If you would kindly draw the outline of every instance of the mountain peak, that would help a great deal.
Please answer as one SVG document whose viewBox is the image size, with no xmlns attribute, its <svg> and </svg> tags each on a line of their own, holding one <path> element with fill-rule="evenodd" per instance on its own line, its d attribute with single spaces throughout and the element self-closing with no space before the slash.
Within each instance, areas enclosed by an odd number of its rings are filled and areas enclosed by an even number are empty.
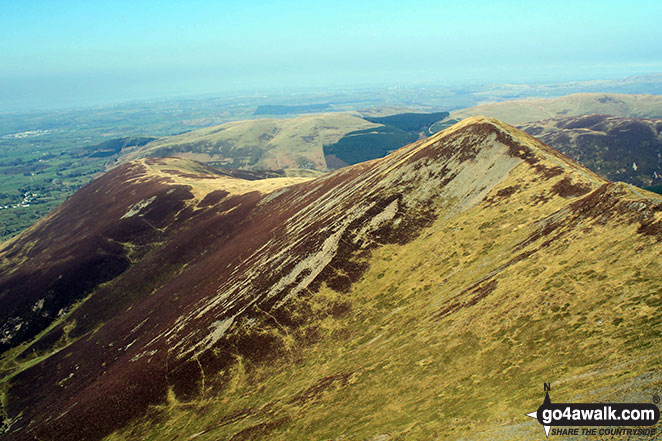
<svg viewBox="0 0 662 441">
<path fill-rule="evenodd" d="M 452 157 L 457 165 L 469 161 L 472 168 L 477 160 L 487 159 L 506 164 L 513 160 L 526 163 L 532 173 L 540 175 L 543 180 L 564 174 L 581 176 L 581 180 L 587 180 L 594 186 L 605 184 L 605 180 L 558 151 L 517 128 L 491 117 L 479 116 L 472 116 L 416 144 L 403 148 L 419 151 L 418 155 L 428 155 L 432 158 L 447 160 Z"/>
<path fill-rule="evenodd" d="M 59 438 L 98 439 L 118 430 L 117 438 L 158 438 L 204 434 L 211 439 L 291 439 L 292 433 L 303 439 L 334 439 L 352 427 L 357 409 L 362 411 L 361 440 L 383 432 L 414 430 L 410 418 L 374 409 L 374 402 L 395 396 L 429 416 L 489 405 L 470 398 L 458 384 L 486 383 L 491 394 L 517 394 L 499 411 L 480 430 L 525 413 L 511 404 L 534 399 L 519 387 L 522 376 L 501 375 L 511 369 L 530 372 L 540 365 L 573 378 L 591 370 L 591 357 L 600 361 L 618 334 L 626 340 L 609 356 L 654 358 L 660 351 L 634 353 L 628 339 L 657 338 L 641 297 L 658 291 L 648 286 L 660 257 L 652 245 L 660 236 L 659 204 L 600 178 L 521 131 L 491 118 L 475 117 L 385 157 L 351 166 L 309 181 L 266 189 L 265 181 L 234 171 L 218 171 L 191 161 L 176 159 L 144 159 L 115 169 L 79 191 L 51 217 L 4 248 L 7 265 L 0 268 L 0 301 L 7 361 L 0 368 L 7 379 L 5 398 L 10 439 Z M 605 304 L 614 312 L 626 301 L 631 322 L 605 321 L 622 333 L 602 333 L 592 307 Z M 638 267 L 636 276 L 604 276 L 603 255 L 614 255 L 624 268 Z M 582 344 L 591 341 L 577 357 L 563 355 L 550 366 L 548 351 L 566 355 L 568 345 Z M 434 430 L 444 437 L 454 437 L 443 418 Z M 548 337 L 548 347 L 533 351 L 541 334 Z M 569 310 L 580 318 L 565 327 Z M 320 412 L 334 416 L 332 424 L 319 419 Z M 632 302 L 618 288 L 638 293 Z M 587 395 L 584 382 L 574 385 Z M 484 368 L 496 362 L 498 371 Z"/>
</svg>

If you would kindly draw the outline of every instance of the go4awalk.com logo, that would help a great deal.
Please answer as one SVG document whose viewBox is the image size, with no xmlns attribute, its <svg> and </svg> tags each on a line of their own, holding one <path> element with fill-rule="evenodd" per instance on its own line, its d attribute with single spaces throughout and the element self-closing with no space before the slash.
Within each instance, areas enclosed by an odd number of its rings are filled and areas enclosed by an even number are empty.
<svg viewBox="0 0 662 441">
<path fill-rule="evenodd" d="M 567 436 L 571 435 L 588 436 L 592 435 L 625 436 L 650 436 L 655 434 L 656 430 L 654 426 L 659 420 L 660 412 L 657 406 L 651 403 L 552 403 L 549 396 L 550 384 L 544 383 L 545 398 L 541 406 L 536 411 L 526 414 L 530 417 L 537 419 L 544 428 L 547 438 L 550 434 Z"/>
</svg>

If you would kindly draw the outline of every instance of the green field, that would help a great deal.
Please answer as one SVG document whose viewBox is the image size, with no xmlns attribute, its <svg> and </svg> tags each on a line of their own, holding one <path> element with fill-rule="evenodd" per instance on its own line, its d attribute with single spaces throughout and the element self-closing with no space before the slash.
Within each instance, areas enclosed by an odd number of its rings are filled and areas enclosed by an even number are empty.
<svg viewBox="0 0 662 441">
<path fill-rule="evenodd" d="M 89 182 L 94 174 L 103 170 L 106 159 L 90 157 L 76 148 L 59 146 L 46 140 L 37 146 L 24 139 L 9 142 L 5 138 L 0 156 L 0 240 L 6 239 L 16 234 L 56 207 L 65 199 L 79 188 Z"/>
</svg>

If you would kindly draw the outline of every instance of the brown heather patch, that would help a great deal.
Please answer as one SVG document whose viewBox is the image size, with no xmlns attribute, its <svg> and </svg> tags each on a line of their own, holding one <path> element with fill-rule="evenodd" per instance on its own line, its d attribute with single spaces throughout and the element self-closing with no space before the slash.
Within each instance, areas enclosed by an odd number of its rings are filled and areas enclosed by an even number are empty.
<svg viewBox="0 0 662 441">
<path fill-rule="evenodd" d="M 259 437 L 267 436 L 271 432 L 289 422 L 291 419 L 286 417 L 263 423 L 258 424 L 242 430 L 230 437 L 230 441 L 244 441 L 257 439 Z"/>
<path fill-rule="evenodd" d="M 1 252 L 8 261 L 26 259 L 26 263 L 16 267 L 8 267 L 0 272 L 0 299 L 3 305 L 0 321 L 8 324 L 17 317 L 24 323 L 18 332 L 11 332 L 12 336 L 6 344 L 0 345 L 0 349 L 5 350 L 38 334 L 57 318 L 58 314 L 86 296 L 95 286 L 113 279 L 128 269 L 137 255 L 128 251 L 134 245 L 147 246 L 161 239 L 164 233 L 162 229 L 173 222 L 177 214 L 192 196 L 186 188 L 178 186 L 170 187 L 158 179 L 140 181 L 145 169 L 133 163 L 116 169 L 80 190 L 53 213 L 48 223 L 39 224 L 28 230 Z M 132 206 L 154 196 L 154 201 L 134 216 L 122 219 Z M 34 311 L 32 306 L 43 301 L 41 309 Z M 35 246 L 27 246 L 34 242 Z"/>
<path fill-rule="evenodd" d="M 557 176 L 562 174 L 563 172 L 563 168 L 558 166 L 548 167 L 547 167 L 542 164 L 539 164 L 535 167 L 544 179 L 549 179 Z"/>
<path fill-rule="evenodd" d="M 537 171 L 539 175 L 545 179 L 550 179 L 563 173 L 563 169 L 558 166 L 549 167 L 540 162 L 539 158 L 533 152 L 531 149 L 520 144 L 517 144 L 511 141 L 511 143 L 505 145 L 509 145 L 509 153 L 514 157 L 518 157 L 533 167 Z M 504 133 L 501 133 L 501 138 L 506 138 L 501 141 L 505 143 L 506 139 L 512 139 Z"/>
<path fill-rule="evenodd" d="M 230 194 L 226 191 L 222 190 L 214 190 L 206 195 L 204 199 L 198 203 L 198 207 L 206 207 L 217 204 L 219 202 L 224 198 Z"/>
<path fill-rule="evenodd" d="M 492 196 L 486 198 L 485 201 L 489 206 L 496 205 L 507 200 L 510 196 L 514 194 L 520 189 L 520 185 L 512 185 L 514 186 L 509 186 L 499 190 Z"/>
<path fill-rule="evenodd" d="M 546 248 L 569 233 L 580 228 L 585 232 L 591 231 L 592 225 L 603 225 L 617 217 L 622 223 L 638 224 L 637 233 L 656 237 L 658 241 L 662 240 L 661 221 L 657 220 L 655 214 L 662 211 L 662 204 L 651 200 L 636 202 L 623 199 L 626 194 L 620 184 L 607 183 L 579 199 L 571 203 L 567 208 L 560 211 L 539 222 L 539 226 L 533 234 L 517 245 L 514 249 L 521 249 L 545 237 L 547 239 L 540 245 Z M 574 190 L 567 177 L 554 186 L 563 193 L 563 188 L 570 188 L 569 193 L 579 196 L 587 191 L 583 185 L 579 190 Z M 559 185 L 565 180 L 569 181 Z M 559 195 L 567 197 L 563 194 Z"/>
<path fill-rule="evenodd" d="M 651 223 L 645 222 L 641 224 L 637 231 L 640 234 L 648 235 L 656 237 L 657 241 L 662 241 L 662 222 L 657 222 Z"/>
<path fill-rule="evenodd" d="M 552 193 L 554 193 L 564 198 L 581 196 L 587 193 L 591 190 L 591 186 L 583 183 L 579 183 L 573 184 L 571 178 L 566 176 L 555 184 L 551 189 Z"/>
<path fill-rule="evenodd" d="M 655 213 L 662 213 L 662 204 L 657 204 L 659 205 L 654 206 L 646 213 L 641 216 L 639 220 L 640 225 L 637 231 L 640 234 L 651 236 L 655 237 L 659 243 L 662 241 L 662 219 L 655 221 Z"/>
<path fill-rule="evenodd" d="M 611 211 L 615 205 L 613 199 L 608 202 L 607 191 L 610 184 L 605 184 L 586 196 L 570 204 L 569 208 L 571 212 L 571 216 L 565 216 L 558 212 L 551 216 L 538 222 L 538 228 L 530 235 L 526 239 L 515 246 L 514 250 L 520 250 L 541 239 L 551 235 L 555 231 L 560 230 L 561 234 L 553 237 L 554 240 L 558 239 L 563 234 L 578 225 L 581 221 L 594 218 L 602 215 L 611 216 Z M 540 196 L 544 203 L 550 199 Z"/>
<path fill-rule="evenodd" d="M 340 373 L 319 379 L 316 383 L 297 394 L 288 401 L 288 404 L 305 405 L 320 400 L 322 394 L 329 389 L 333 387 L 342 387 L 346 385 L 354 373 L 355 372 L 347 372 L 343 373 Z"/>
<path fill-rule="evenodd" d="M 592 192 L 588 195 L 574 202 L 569 206 L 570 210 L 578 216 L 585 218 L 595 218 L 602 215 L 611 216 L 617 214 L 623 214 L 623 207 L 619 208 L 618 199 L 613 197 L 611 190 L 615 187 L 609 184 L 605 184 Z"/>
</svg>

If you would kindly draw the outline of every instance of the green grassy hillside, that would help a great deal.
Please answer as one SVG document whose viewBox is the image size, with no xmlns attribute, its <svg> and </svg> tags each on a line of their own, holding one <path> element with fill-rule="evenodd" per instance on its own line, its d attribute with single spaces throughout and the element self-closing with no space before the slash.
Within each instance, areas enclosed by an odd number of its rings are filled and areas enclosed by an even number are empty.
<svg viewBox="0 0 662 441">
<path fill-rule="evenodd" d="M 273 170 L 289 168 L 327 170 L 322 147 L 337 141 L 349 132 L 377 126 L 351 113 L 326 113 L 328 114 L 309 115 L 288 119 L 268 119 L 237 121 L 160 139 L 128 152 L 120 158 L 121 162 L 143 157 L 179 155 L 221 167 L 238 168 L 269 169 Z"/>
</svg>

